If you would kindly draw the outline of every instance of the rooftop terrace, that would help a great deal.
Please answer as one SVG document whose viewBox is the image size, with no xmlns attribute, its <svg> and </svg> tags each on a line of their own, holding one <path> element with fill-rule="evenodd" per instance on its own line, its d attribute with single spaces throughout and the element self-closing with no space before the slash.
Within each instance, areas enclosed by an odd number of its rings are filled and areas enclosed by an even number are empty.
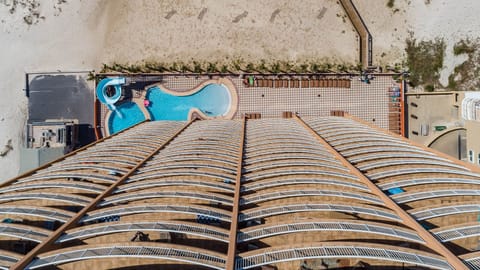
<svg viewBox="0 0 480 270">
<path fill-rule="evenodd" d="M 281 118 L 284 112 L 290 112 L 303 116 L 330 116 L 332 111 L 345 111 L 381 128 L 387 129 L 395 133 L 400 134 L 402 130 L 401 111 L 401 83 L 394 80 L 395 74 L 377 74 L 367 83 L 357 74 L 324 74 L 322 75 L 291 76 L 283 75 L 274 76 L 262 75 L 251 75 L 255 78 L 252 86 L 248 82 L 250 75 L 238 76 L 226 76 L 232 83 L 238 95 L 238 106 L 233 118 L 240 119 L 243 115 L 258 114 L 263 118 Z M 146 86 L 156 83 L 163 85 L 167 88 L 181 92 L 194 88 L 207 80 L 219 76 L 183 75 L 147 75 L 141 76 L 129 75 L 130 83 L 124 86 L 131 97 L 142 96 Z M 102 105 L 102 112 L 96 115 L 100 127 L 105 128 L 105 116 L 108 109 Z"/>
</svg>

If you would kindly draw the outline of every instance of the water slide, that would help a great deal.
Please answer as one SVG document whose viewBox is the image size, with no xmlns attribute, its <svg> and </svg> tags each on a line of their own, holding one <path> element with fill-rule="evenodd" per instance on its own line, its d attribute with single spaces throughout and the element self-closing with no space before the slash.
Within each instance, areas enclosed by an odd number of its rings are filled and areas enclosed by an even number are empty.
<svg viewBox="0 0 480 270">
<path fill-rule="evenodd" d="M 126 83 L 126 79 L 123 77 L 116 77 L 114 78 L 106 78 L 100 81 L 96 88 L 96 92 L 98 100 L 101 102 L 106 105 L 111 110 L 115 112 L 116 108 L 114 104 L 115 103 L 119 100 L 122 94 L 121 84 L 122 85 Z M 113 86 L 115 90 L 115 93 L 111 96 L 109 97 L 106 92 L 108 86 Z"/>
</svg>

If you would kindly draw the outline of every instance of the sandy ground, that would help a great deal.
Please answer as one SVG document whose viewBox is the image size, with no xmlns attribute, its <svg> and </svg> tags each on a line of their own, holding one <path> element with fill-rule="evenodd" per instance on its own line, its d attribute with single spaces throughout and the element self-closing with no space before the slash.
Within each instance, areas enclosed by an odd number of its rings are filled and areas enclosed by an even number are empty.
<svg viewBox="0 0 480 270">
<path fill-rule="evenodd" d="M 116 27 L 107 33 L 106 48 L 114 48 L 105 59 L 109 61 L 123 60 L 132 63 L 142 59 L 164 62 L 197 60 L 227 62 L 232 59 L 241 58 L 248 62 L 264 59 L 269 60 L 309 61 L 325 59 L 328 61 L 354 63 L 357 59 L 356 36 L 355 30 L 347 19 L 341 6 L 334 0 L 304 0 L 300 1 L 278 0 L 251 0 L 241 1 L 237 0 L 143 1 L 116 0 L 111 10 L 115 15 L 110 23 Z"/>
<path fill-rule="evenodd" d="M 480 37 L 480 21 L 478 17 L 478 10 L 480 10 L 480 1 L 460 0 L 455 1 L 443 0 L 432 0 L 430 5 L 420 5 L 414 9 L 410 9 L 412 20 L 411 27 L 417 37 L 425 39 L 444 38 L 446 45 L 446 53 L 444 59 L 444 67 L 441 73 L 440 81 L 445 87 L 448 83 L 448 77 L 453 71 L 455 67 L 467 59 L 467 55 L 454 56 L 453 51 L 454 44 L 463 39 L 474 39 Z M 421 18 L 428 14 L 428 21 Z M 480 90 L 478 89 L 470 89 L 473 90 Z"/>
<path fill-rule="evenodd" d="M 302 62 L 306 60 L 326 60 L 341 63 L 355 63 L 358 59 L 357 36 L 337 0 L 305 0 L 301 1 L 279 0 L 185 0 L 181 1 L 167 0 L 67 0 L 65 4 L 60 0 L 20 0 L 15 12 L 9 11 L 14 0 L 0 0 L 0 58 L 3 63 L 0 67 L 0 153 L 4 151 L 3 146 L 11 139 L 13 149 L 0 159 L 0 181 L 8 179 L 17 174 L 19 166 L 19 148 L 26 119 L 26 99 L 23 93 L 25 72 L 46 71 L 99 69 L 102 63 L 127 62 L 131 63 L 152 60 L 165 62 L 198 60 L 209 61 L 228 61 L 241 57 L 244 61 L 273 60 L 285 60 Z M 386 7 L 386 0 L 363 1 L 355 0 L 356 4 L 374 38 L 374 64 L 393 64 L 403 62 L 405 40 L 411 30 L 418 39 L 430 39 L 440 36 L 447 40 L 446 66 L 442 74 L 443 80 L 462 59 L 453 57 L 451 49 L 458 39 L 479 36 L 480 20 L 476 19 L 476 11 L 480 9 L 480 1 L 462 0 L 431 0 L 428 5 L 422 0 L 396 0 L 394 9 Z"/>
<path fill-rule="evenodd" d="M 0 151 L 7 142 L 11 139 L 13 149 L 0 159 L 0 181 L 8 179 L 16 175 L 19 168 L 19 150 L 27 114 L 27 100 L 24 93 L 25 83 L 25 72 L 68 70 L 81 70 L 90 69 L 100 64 L 98 57 L 103 49 L 104 40 L 102 36 L 105 31 L 106 21 L 101 15 L 103 2 L 85 1 L 80 2 L 76 1 L 62 5 L 62 12 L 54 6 L 58 1 L 54 1 L 42 1 L 39 11 L 46 19 L 39 19 L 38 23 L 30 25 L 26 24 L 23 17 L 29 14 L 28 10 L 20 7 L 12 15 L 0 0 L 0 58 L 3 62 L 0 66 Z"/>
<path fill-rule="evenodd" d="M 480 21 L 477 16 L 480 9 L 480 1 L 462 0 L 451 1 L 447 0 L 432 0 L 428 1 L 420 0 L 396 0 L 393 8 L 386 7 L 386 1 L 363 1 L 355 0 L 354 2 L 373 36 L 374 63 L 384 65 L 397 63 L 401 64 L 405 58 L 405 41 L 411 33 L 417 40 L 432 40 L 438 38 L 444 39 L 446 46 L 446 50 L 444 58 L 444 67 L 441 73 L 440 83 L 445 86 L 448 84 L 448 77 L 453 71 L 455 67 L 468 59 L 466 55 L 454 56 L 453 51 L 454 44 L 463 39 L 474 39 L 480 37 Z"/>
</svg>

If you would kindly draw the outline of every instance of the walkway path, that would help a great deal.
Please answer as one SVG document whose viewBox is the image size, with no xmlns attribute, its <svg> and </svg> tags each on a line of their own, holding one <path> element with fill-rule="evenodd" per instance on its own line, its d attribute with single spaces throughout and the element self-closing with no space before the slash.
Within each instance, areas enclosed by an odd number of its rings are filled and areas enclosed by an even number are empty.
<svg viewBox="0 0 480 270">
<path fill-rule="evenodd" d="M 368 66 L 372 66 L 372 36 L 366 26 L 358 11 L 353 4 L 352 0 L 340 0 L 340 1 L 351 22 L 359 35 L 360 41 L 360 61 L 364 69 L 368 67 Z"/>
</svg>

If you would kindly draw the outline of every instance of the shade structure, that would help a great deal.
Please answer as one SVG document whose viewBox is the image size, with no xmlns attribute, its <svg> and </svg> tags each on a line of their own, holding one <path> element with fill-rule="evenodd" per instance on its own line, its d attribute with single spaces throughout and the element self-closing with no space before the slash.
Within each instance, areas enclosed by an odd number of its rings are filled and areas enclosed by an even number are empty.
<svg viewBox="0 0 480 270">
<path fill-rule="evenodd" d="M 144 122 L 5 183 L 0 189 L 0 214 L 3 221 L 0 227 L 0 266 L 5 269 L 47 269 L 52 266 L 61 269 L 149 269 L 153 267 L 168 269 L 250 269 L 266 266 L 287 269 L 323 267 L 335 268 L 368 265 L 393 269 L 404 266 L 432 269 L 479 269 L 478 237 L 480 233 L 479 213 L 480 175 L 476 169 L 348 116 L 342 117 L 324 117 L 276 119 L 209 120 L 185 122 Z"/>
</svg>

